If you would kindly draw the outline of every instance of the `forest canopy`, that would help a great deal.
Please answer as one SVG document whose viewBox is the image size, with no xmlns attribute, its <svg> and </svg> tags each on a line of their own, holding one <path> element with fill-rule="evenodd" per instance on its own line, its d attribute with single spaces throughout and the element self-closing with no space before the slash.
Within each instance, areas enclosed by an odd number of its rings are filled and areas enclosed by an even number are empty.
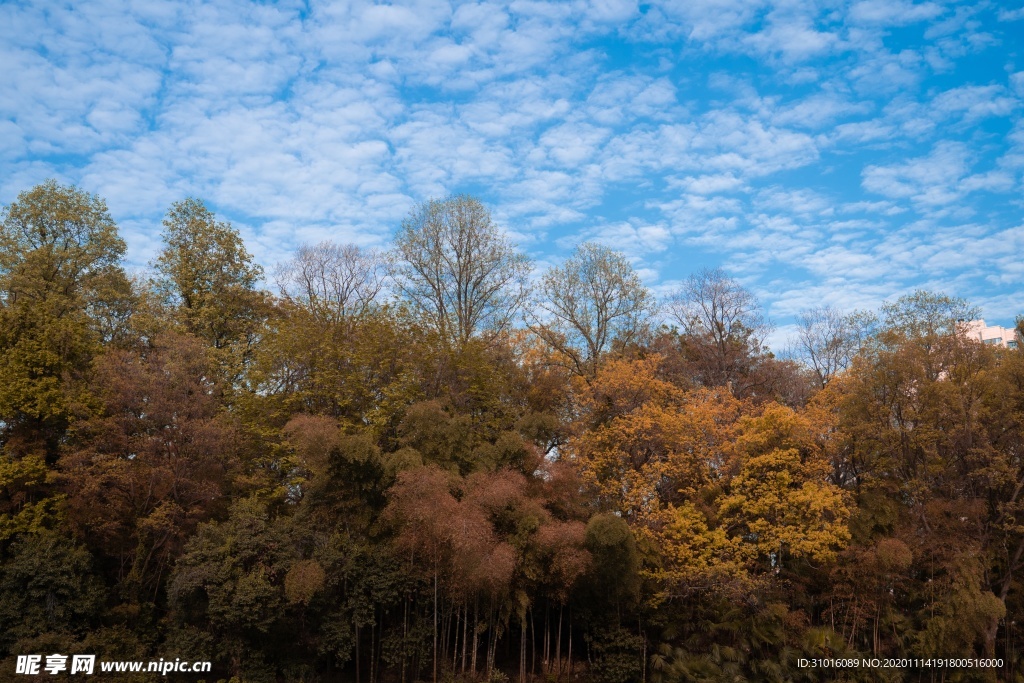
<svg viewBox="0 0 1024 683">
<path fill-rule="evenodd" d="M 963 332 L 977 311 L 956 296 L 924 291 L 896 298 L 877 311 L 804 310 L 791 354 L 775 355 L 765 341 L 772 327 L 755 296 L 721 269 L 696 272 L 660 303 L 623 255 L 601 244 L 583 243 L 568 259 L 541 274 L 473 196 L 434 199 L 414 208 L 384 252 L 329 242 L 305 245 L 275 269 L 273 291 L 237 231 L 195 197 L 168 207 L 160 250 L 146 275 L 125 272 L 125 244 L 102 198 L 50 181 L 22 193 L 0 214 L 0 657 L 56 652 L 132 660 L 185 657 L 213 662 L 215 681 L 581 681 L 598 683 L 711 681 L 924 680 L 921 668 L 822 670 L 799 665 L 801 659 L 858 657 L 995 658 L 999 667 L 944 671 L 945 680 L 1022 680 L 1024 640 L 1018 627 L 1024 553 L 1024 351 L 982 345 Z"/>
</svg>

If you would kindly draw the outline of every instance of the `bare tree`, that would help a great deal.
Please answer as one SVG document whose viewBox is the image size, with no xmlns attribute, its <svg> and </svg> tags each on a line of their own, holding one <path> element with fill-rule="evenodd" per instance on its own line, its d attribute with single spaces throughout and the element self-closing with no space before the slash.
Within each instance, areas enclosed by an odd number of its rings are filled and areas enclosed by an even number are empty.
<svg viewBox="0 0 1024 683">
<path fill-rule="evenodd" d="M 796 340 L 797 351 L 802 360 L 815 372 L 819 386 L 824 388 L 835 375 L 848 367 L 859 346 L 860 341 L 856 322 L 852 317 L 843 314 L 832 306 L 814 308 L 804 311 L 798 317 L 799 327 Z"/>
<path fill-rule="evenodd" d="M 418 206 L 403 223 L 398 233 L 393 254 L 393 274 L 397 290 L 437 331 L 445 341 L 461 349 L 473 336 L 500 332 L 507 329 L 528 296 L 529 260 L 513 246 L 511 242 L 492 221 L 489 211 L 477 199 L 467 196 L 455 196 L 440 200 L 432 200 Z"/>
<path fill-rule="evenodd" d="M 567 359 L 570 370 L 587 379 L 595 375 L 600 356 L 607 351 L 613 339 L 627 344 L 636 340 L 646 328 L 656 306 L 653 296 L 642 283 L 627 259 L 621 254 L 597 243 L 584 243 L 559 267 L 552 267 L 543 278 L 533 329 L 549 345 Z"/>
<path fill-rule="evenodd" d="M 754 360 L 764 353 L 764 341 L 774 327 L 764 317 L 756 297 L 720 269 L 705 269 L 690 277 L 668 300 L 668 309 L 671 315 L 680 325 L 686 336 L 697 381 L 708 386 L 728 386 L 735 391 L 734 383 L 743 375 L 748 373 Z"/>
<path fill-rule="evenodd" d="M 327 240 L 315 245 L 301 245 L 293 259 L 279 265 L 275 274 L 275 279 L 283 297 L 301 305 L 322 319 L 332 322 L 364 314 L 373 306 L 383 287 L 386 274 L 384 257 L 378 251 L 361 249 L 354 245 L 340 245 Z"/>
</svg>

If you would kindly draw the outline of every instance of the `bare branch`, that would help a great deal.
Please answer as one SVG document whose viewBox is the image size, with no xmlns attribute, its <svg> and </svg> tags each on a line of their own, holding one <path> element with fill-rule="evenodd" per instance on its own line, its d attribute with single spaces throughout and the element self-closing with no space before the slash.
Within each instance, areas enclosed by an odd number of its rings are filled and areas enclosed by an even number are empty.
<svg viewBox="0 0 1024 683">
<path fill-rule="evenodd" d="M 545 342 L 563 356 L 573 372 L 585 377 L 594 377 L 601 354 L 607 351 L 613 339 L 629 344 L 641 335 L 655 309 L 654 299 L 623 255 L 596 243 L 583 243 L 562 266 L 550 269 L 543 278 L 537 309 L 541 315 L 534 317 L 533 329 Z"/>
<path fill-rule="evenodd" d="M 693 275 L 669 298 L 668 309 L 670 314 L 680 325 L 689 342 L 698 380 L 706 386 L 732 386 L 754 358 L 763 354 L 765 338 L 775 328 L 763 315 L 757 298 L 720 269 L 705 269 Z"/>
<path fill-rule="evenodd" d="M 848 367 L 858 349 L 860 342 L 854 318 L 843 314 L 833 307 L 819 307 L 804 311 L 798 317 L 799 328 L 796 340 L 797 351 L 802 360 L 815 372 L 819 384 L 823 389 L 835 375 Z"/>
<path fill-rule="evenodd" d="M 393 274 L 398 292 L 434 327 L 442 338 L 460 348 L 475 336 L 496 334 L 507 329 L 528 296 L 527 282 L 531 268 L 528 258 L 515 249 L 510 241 L 492 221 L 488 210 L 475 197 L 457 196 L 441 200 L 432 200 L 416 208 L 400 227 L 392 257 Z"/>
<path fill-rule="evenodd" d="M 362 316 L 373 307 L 383 287 L 386 273 L 384 257 L 378 251 L 361 249 L 353 245 L 341 245 L 328 241 L 313 245 L 302 245 L 294 258 L 278 266 L 275 279 L 283 297 L 297 303 L 323 319 L 336 322 L 345 318 Z"/>
</svg>

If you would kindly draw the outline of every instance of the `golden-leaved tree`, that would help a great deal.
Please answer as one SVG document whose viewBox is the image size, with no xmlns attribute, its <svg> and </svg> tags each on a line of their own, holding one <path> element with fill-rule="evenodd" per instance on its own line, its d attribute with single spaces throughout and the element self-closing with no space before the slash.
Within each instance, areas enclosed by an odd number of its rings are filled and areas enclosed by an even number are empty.
<svg viewBox="0 0 1024 683">
<path fill-rule="evenodd" d="M 651 357 L 641 361 L 609 361 L 581 398 L 581 416 L 568 454 L 602 505 L 630 521 L 637 533 L 659 549 L 659 562 L 648 571 L 662 586 L 662 597 L 726 583 L 736 585 L 778 570 L 784 558 L 829 561 L 847 541 L 848 504 L 842 491 L 829 481 L 830 465 L 820 431 L 807 417 L 773 402 L 757 408 L 736 399 L 726 389 L 684 391 L 659 377 L 659 357 Z"/>
<path fill-rule="evenodd" d="M 82 378 L 104 339 L 101 330 L 110 299 L 128 296 L 128 282 L 119 264 L 126 247 L 102 199 L 78 189 L 48 181 L 18 196 L 0 215 L 0 356 L 0 418 L 2 443 L 12 452 L 46 457 L 52 464 L 66 429 L 72 404 L 82 401 Z"/>
</svg>

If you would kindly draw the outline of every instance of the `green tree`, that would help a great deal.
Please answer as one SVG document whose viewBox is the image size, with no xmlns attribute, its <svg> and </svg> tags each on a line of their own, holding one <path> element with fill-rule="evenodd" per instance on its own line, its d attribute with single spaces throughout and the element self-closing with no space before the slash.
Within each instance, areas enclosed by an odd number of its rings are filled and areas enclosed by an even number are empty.
<svg viewBox="0 0 1024 683">
<path fill-rule="evenodd" d="M 835 385 L 842 447 L 836 453 L 857 497 L 858 509 L 850 524 L 857 547 L 850 576 L 869 572 L 879 547 L 903 545 L 906 557 L 880 598 L 846 587 L 844 597 L 834 596 L 833 618 L 850 631 L 851 642 L 858 640 L 877 650 L 914 651 L 923 656 L 942 651 L 964 655 L 996 652 L 1024 562 L 1024 535 L 1019 524 L 1024 477 L 1020 455 L 1022 375 L 1018 352 L 992 349 L 964 336 L 962 322 L 974 316 L 974 309 L 961 299 L 927 292 L 916 292 L 882 308 L 882 324 L 851 368 Z M 893 636 L 894 643 L 881 642 L 868 628 L 880 622 Z M 873 600 L 878 618 L 864 619 L 864 611 Z M 855 587 L 865 582 L 850 579 L 842 583 Z"/>
<path fill-rule="evenodd" d="M 251 498 L 237 501 L 232 508 L 230 518 L 223 522 L 202 525 L 191 539 L 169 578 L 170 624 L 182 631 L 195 627 L 214 636 L 215 659 L 246 680 L 275 681 L 275 662 L 265 663 L 263 652 L 274 653 L 274 642 L 287 637 L 287 631 L 275 630 L 286 622 L 285 608 L 289 599 L 285 588 L 289 569 L 295 569 L 296 552 L 287 519 L 273 519 L 264 505 Z M 301 594 L 315 592 L 315 586 L 297 587 L 300 578 L 293 573 L 291 597 L 301 601 Z"/>
<path fill-rule="evenodd" d="M 433 349 L 423 341 L 427 334 L 399 310 L 386 306 L 340 323 L 318 320 L 307 308 L 280 301 L 270 312 L 262 338 L 254 350 L 247 376 L 254 391 L 243 398 L 247 404 L 247 420 L 261 427 L 280 428 L 297 414 L 330 416 L 355 429 L 369 427 L 385 441 L 392 439 L 407 405 L 423 397 L 422 368 L 431 362 Z"/>
<path fill-rule="evenodd" d="M 12 453 L 43 452 L 51 462 L 66 429 L 71 405 L 83 398 L 77 394 L 80 382 L 103 337 L 102 322 L 114 299 L 126 293 L 128 283 L 118 263 L 126 250 L 103 200 L 94 195 L 49 181 L 22 194 L 4 210 L 0 219 L 0 357 L 0 420 L 3 426 L 3 439 Z"/>
<path fill-rule="evenodd" d="M 189 333 L 206 341 L 212 348 L 246 351 L 254 341 L 264 315 L 264 294 L 258 287 L 263 275 L 262 269 L 247 251 L 237 230 L 229 223 L 217 221 L 215 216 L 200 200 L 189 198 L 172 205 L 163 223 L 164 247 L 154 264 L 156 270 L 155 289 L 178 323 Z"/>
<path fill-rule="evenodd" d="M 42 457 L 35 455 L 14 458 L 0 450 L 0 544 L 7 542 L 11 538 L 24 533 L 38 533 L 46 529 L 55 527 L 60 517 L 60 506 L 63 496 L 54 492 L 55 472 L 48 468 Z"/>
<path fill-rule="evenodd" d="M 37 302 L 52 301 L 57 305 L 57 314 L 68 314 L 79 305 L 84 294 L 96 288 L 118 268 L 125 246 L 103 200 L 71 186 L 62 186 L 51 180 L 17 196 L 16 201 L 4 209 L 0 226 L 0 300 L 8 307 L 26 300 Z"/>
<path fill-rule="evenodd" d="M 11 546 L 0 571 L 0 651 L 8 651 L 20 639 L 32 653 L 32 643 L 56 644 L 67 647 L 97 626 L 106 596 L 102 583 L 93 572 L 92 559 L 88 551 L 55 532 L 25 535 Z"/>
</svg>

